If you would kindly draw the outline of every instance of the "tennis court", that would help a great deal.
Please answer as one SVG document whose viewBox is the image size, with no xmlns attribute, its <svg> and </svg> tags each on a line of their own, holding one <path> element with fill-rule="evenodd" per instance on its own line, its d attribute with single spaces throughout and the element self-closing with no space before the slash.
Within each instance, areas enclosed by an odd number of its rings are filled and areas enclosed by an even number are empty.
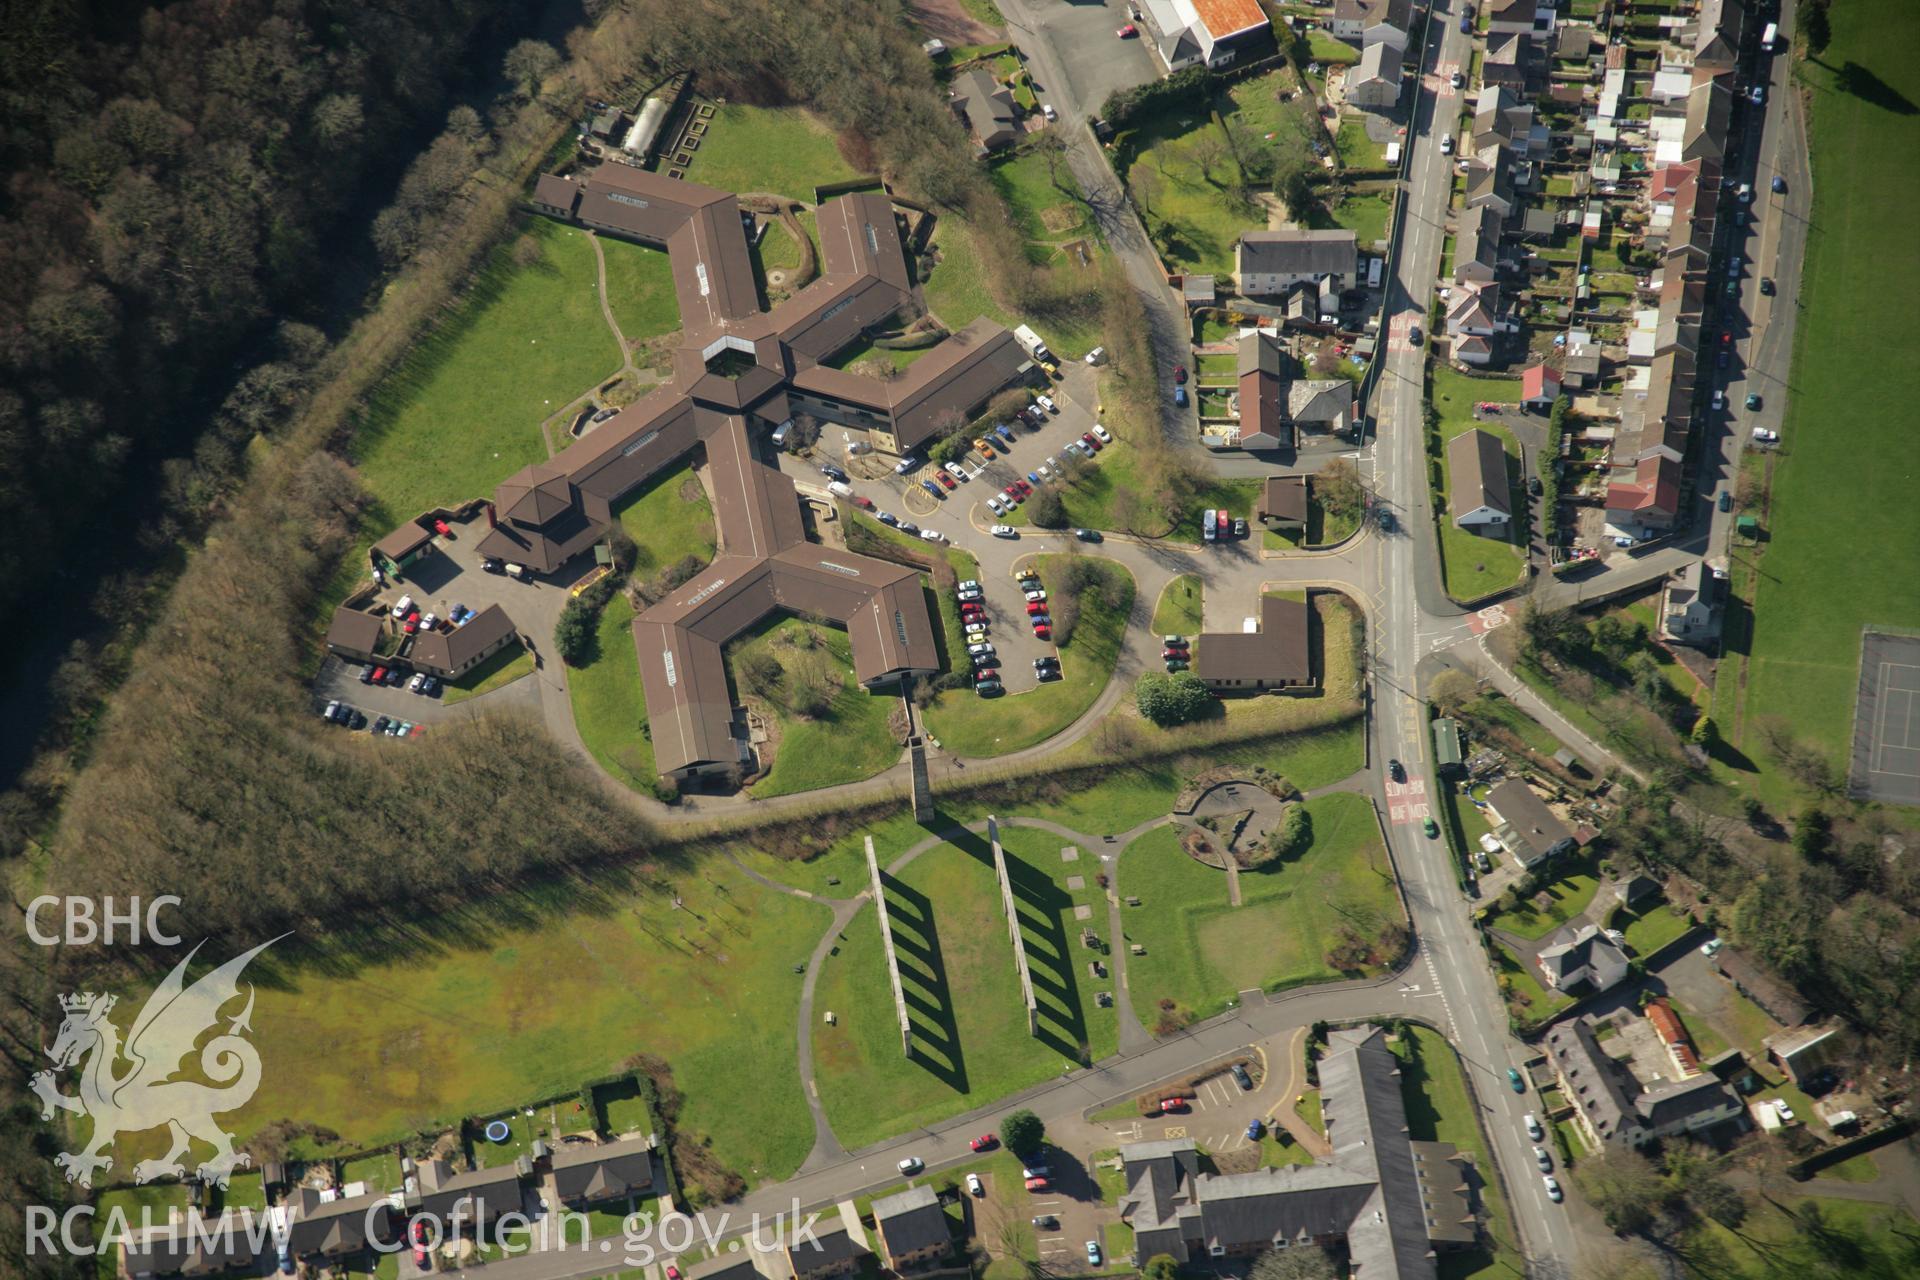
<svg viewBox="0 0 1920 1280">
<path fill-rule="evenodd" d="M 1901 805 L 1920 804 L 1920 637 L 1869 631 L 1863 637 L 1861 673 L 1854 725 L 1851 788 L 1854 797 Z"/>
</svg>

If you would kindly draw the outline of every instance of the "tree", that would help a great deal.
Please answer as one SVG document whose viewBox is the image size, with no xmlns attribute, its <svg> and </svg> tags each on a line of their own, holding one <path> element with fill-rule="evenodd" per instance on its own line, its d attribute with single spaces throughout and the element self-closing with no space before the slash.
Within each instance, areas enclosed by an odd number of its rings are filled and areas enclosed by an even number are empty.
<svg viewBox="0 0 1920 1280">
<path fill-rule="evenodd" d="M 1045 1132 L 1043 1123 L 1035 1113 L 1028 1109 L 1020 1109 L 1008 1115 L 1000 1125 L 1000 1138 L 1009 1150 L 1017 1156 L 1023 1156 L 1036 1151 L 1044 1139 Z"/>
<path fill-rule="evenodd" d="M 1816 56 L 1824 52 L 1831 40 L 1831 25 L 1826 0 L 1816 0 L 1801 12 L 1801 28 L 1807 39 L 1809 52 Z"/>
<path fill-rule="evenodd" d="M 1318 499 L 1327 510 L 1342 515 L 1358 514 L 1365 506 L 1366 492 L 1354 463 L 1347 458 L 1337 458 L 1312 477 L 1311 486 Z"/>
<path fill-rule="evenodd" d="M 1142 675 L 1136 683 L 1136 705 L 1143 718 L 1163 729 L 1202 718 L 1211 711 L 1212 699 L 1203 681 L 1188 670 L 1167 675 L 1152 672 Z"/>
<path fill-rule="evenodd" d="M 1647 1157 L 1634 1150 L 1610 1149 L 1599 1157 L 1582 1160 L 1573 1176 L 1589 1202 L 1601 1212 L 1607 1225 L 1620 1232 L 1639 1232 L 1647 1229 L 1666 1206 L 1671 1189 Z"/>
<path fill-rule="evenodd" d="M 1145 1280 L 1177 1280 L 1180 1270 L 1178 1263 L 1168 1254 L 1158 1254 L 1150 1258 L 1144 1269 Z"/>
<path fill-rule="evenodd" d="M 1281 1250 L 1275 1249 L 1262 1254 L 1249 1269 L 1249 1280 L 1339 1280 L 1340 1273 L 1327 1251 L 1323 1248 L 1300 1245 Z"/>
<path fill-rule="evenodd" d="M 1447 715 L 1456 715 L 1476 696 L 1477 687 L 1472 677 L 1466 673 L 1457 669 L 1449 668 L 1440 672 L 1429 682 L 1428 693 L 1429 701 Z"/>
<path fill-rule="evenodd" d="M 557 650 L 563 661 L 570 666 L 580 666 L 589 661 L 597 647 L 597 610 L 590 608 L 582 598 L 575 598 L 568 602 L 556 623 L 554 637 Z"/>
<path fill-rule="evenodd" d="M 1703 713 L 1697 719 L 1690 733 L 1691 742 L 1704 748 L 1711 748 L 1717 740 L 1717 729 L 1710 716 Z"/>
<path fill-rule="evenodd" d="M 764 650 L 755 648 L 743 653 L 736 663 L 736 672 L 744 689 L 752 695 L 764 698 L 771 697 L 780 684 L 784 671 L 777 658 Z"/>
<path fill-rule="evenodd" d="M 503 60 L 503 75 L 526 99 L 535 96 L 542 82 L 560 65 L 560 55 L 551 45 L 539 40 L 526 39 L 518 42 L 509 49 Z"/>
<path fill-rule="evenodd" d="M 1737 1228 L 1746 1218 L 1749 1208 L 1745 1196 L 1736 1188 L 1722 1179 L 1709 1175 L 1697 1174 L 1685 1182 L 1682 1189 L 1687 1202 L 1694 1212 L 1710 1219 L 1729 1229 Z"/>
<path fill-rule="evenodd" d="M 1148 165 L 1135 165 L 1130 171 L 1126 182 L 1130 193 L 1143 212 L 1152 215 L 1155 201 L 1161 193 L 1162 186 L 1159 174 Z"/>
<path fill-rule="evenodd" d="M 1067 517 L 1059 490 L 1051 485 L 1037 490 L 1028 501 L 1027 512 L 1030 523 L 1036 527 L 1044 529 L 1061 529 L 1067 526 Z"/>
<path fill-rule="evenodd" d="M 1212 169 L 1227 157 L 1227 140 L 1214 129 L 1207 128 L 1194 135 L 1188 145 L 1188 156 L 1201 170 L 1203 179 L 1209 183 L 1213 183 Z"/>
</svg>

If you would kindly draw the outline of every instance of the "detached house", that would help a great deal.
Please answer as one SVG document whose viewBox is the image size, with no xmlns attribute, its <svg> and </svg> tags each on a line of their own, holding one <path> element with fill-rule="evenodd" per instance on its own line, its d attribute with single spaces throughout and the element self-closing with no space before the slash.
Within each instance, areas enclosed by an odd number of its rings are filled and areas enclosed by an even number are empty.
<svg viewBox="0 0 1920 1280">
<path fill-rule="evenodd" d="M 1378 43 L 1389 43 L 1404 51 L 1408 46 L 1415 12 L 1413 0 L 1336 0 L 1326 24 L 1329 33 L 1337 38 L 1358 44 L 1364 49 Z"/>
<path fill-rule="evenodd" d="M 1523 869 L 1530 869 L 1553 855 L 1575 847 L 1575 837 L 1537 794 L 1521 779 L 1509 779 L 1492 788 L 1486 798 L 1495 836 Z"/>
<path fill-rule="evenodd" d="M 1402 83 L 1403 55 L 1401 47 L 1384 41 L 1366 47 L 1359 62 L 1347 75 L 1345 86 L 1345 100 L 1356 107 L 1379 109 L 1391 108 L 1399 101 Z"/>
<path fill-rule="evenodd" d="M 564 1144 L 551 1155 L 551 1170 L 556 1194 L 563 1204 L 576 1207 L 634 1196 L 657 1195 L 659 1181 L 654 1134 L 595 1144 Z"/>
<path fill-rule="evenodd" d="M 1504 536 L 1512 511 L 1505 452 L 1500 440 L 1488 432 L 1472 429 L 1457 435 L 1448 446 L 1449 510 L 1456 527 L 1472 531 L 1489 530 L 1499 536 Z"/>
<path fill-rule="evenodd" d="M 1563 928 L 1555 936 L 1560 939 L 1543 947 L 1536 955 L 1536 963 L 1549 987 L 1562 992 L 1605 992 L 1622 981 L 1629 974 L 1629 962 L 1623 951 L 1595 925 L 1588 923 L 1573 931 Z"/>
<path fill-rule="evenodd" d="M 1643 1084 L 1624 1063 L 1608 1056 L 1589 1019 L 1581 1018 L 1552 1027 L 1544 1044 L 1561 1092 L 1574 1108 L 1575 1120 L 1594 1149 L 1636 1149 L 1660 1138 L 1701 1130 L 1741 1113 L 1741 1103 L 1733 1091 L 1709 1072 L 1678 1081 L 1662 1077 Z"/>
<path fill-rule="evenodd" d="M 954 79 L 951 90 L 951 103 L 982 151 L 991 151 L 1010 144 L 1019 137 L 1018 112 L 1010 91 L 996 81 L 984 68 L 974 67 Z"/>
<path fill-rule="evenodd" d="M 1271 296 L 1286 293 L 1298 284 L 1331 281 L 1339 292 L 1355 288 L 1358 257 L 1356 236 L 1352 230 L 1306 231 L 1282 230 L 1243 232 L 1238 243 L 1236 266 L 1240 292 L 1251 297 Z"/>
</svg>

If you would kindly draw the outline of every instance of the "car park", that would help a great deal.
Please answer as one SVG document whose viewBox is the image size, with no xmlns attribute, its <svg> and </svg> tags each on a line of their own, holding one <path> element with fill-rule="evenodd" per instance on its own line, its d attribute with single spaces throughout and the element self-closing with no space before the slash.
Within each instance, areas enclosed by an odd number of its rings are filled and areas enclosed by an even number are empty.
<svg viewBox="0 0 1920 1280">
<path fill-rule="evenodd" d="M 1019 535 L 1013 527 L 1003 524 L 994 524 L 990 530 L 991 536 L 1007 539 L 1017 539 Z"/>
</svg>

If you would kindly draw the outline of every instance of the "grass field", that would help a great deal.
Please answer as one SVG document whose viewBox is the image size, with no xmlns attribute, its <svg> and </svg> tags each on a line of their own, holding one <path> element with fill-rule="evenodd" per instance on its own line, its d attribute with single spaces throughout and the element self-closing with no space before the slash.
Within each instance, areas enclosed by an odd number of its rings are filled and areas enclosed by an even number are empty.
<svg viewBox="0 0 1920 1280">
<path fill-rule="evenodd" d="M 1384 166 L 1385 146 L 1371 140 L 1367 132 L 1364 115 L 1350 112 L 1342 117 L 1335 138 L 1335 149 L 1342 163 L 1349 168 L 1376 169 Z"/>
<path fill-rule="evenodd" d="M 1257 987 L 1270 990 L 1341 976 L 1324 959 L 1343 920 L 1358 920 L 1370 934 L 1401 917 L 1389 866 L 1369 803 L 1361 796 L 1335 793 L 1307 804 L 1314 823 L 1312 843 L 1305 853 L 1240 875 L 1243 905 L 1230 906 L 1226 874 L 1195 862 L 1180 849 L 1176 830 L 1160 827 L 1137 840 L 1121 859 L 1120 891 L 1144 901 L 1123 916 L 1128 941 L 1145 945 L 1146 955 L 1130 957 L 1129 978 L 1137 1013 L 1152 1029 L 1165 999 L 1201 1018 L 1227 1007 L 1239 991 Z"/>
<path fill-rule="evenodd" d="M 1541 1023 L 1572 1003 L 1571 998 L 1556 991 L 1549 991 L 1535 975 L 1535 968 L 1503 944 L 1494 943 L 1497 976 L 1503 990 L 1508 994 L 1511 1010 L 1522 1021 Z"/>
<path fill-rule="evenodd" d="M 1920 626 L 1920 506 L 1909 497 L 1911 407 L 1920 397 L 1920 362 L 1882 359 L 1889 336 L 1907 332 L 1911 300 L 1920 290 L 1920 256 L 1912 252 L 1905 221 L 1920 198 L 1920 166 L 1888 159 L 1920 152 L 1920 63 L 1902 53 L 1920 43 L 1920 9 L 1899 0 L 1853 0 L 1832 10 L 1833 41 L 1817 64 L 1801 63 L 1798 76 L 1811 91 L 1810 151 L 1815 158 L 1814 197 L 1782 451 L 1775 467 L 1760 571 L 1755 579 L 1753 632 L 1737 744 L 1763 757 L 1755 722 L 1769 716 L 1790 722 L 1797 737 L 1820 746 L 1840 776 L 1846 771 L 1863 625 Z M 1803 792 L 1769 761 L 1758 776 L 1741 775 L 1777 811 L 1800 803 Z M 1736 702 L 1737 663 L 1723 665 L 1720 698 Z"/>
<path fill-rule="evenodd" d="M 1355 232 L 1358 245 L 1364 250 L 1385 239 L 1392 206 L 1388 195 L 1375 193 L 1358 193 L 1345 196 L 1338 205 L 1321 219 L 1315 219 L 1313 225 L 1320 229 L 1347 229 Z M 1327 225 L 1320 227 L 1322 220 Z"/>
<path fill-rule="evenodd" d="M 534 669 L 533 656 L 520 644 L 513 642 L 476 667 L 457 678 L 444 683 L 443 700 L 451 704 L 489 692 L 531 673 Z"/>
<path fill-rule="evenodd" d="M 794 1064 L 799 977 L 792 968 L 805 960 L 829 915 L 818 905 L 763 889 L 722 858 L 672 864 L 652 862 L 539 885 L 453 915 L 412 921 L 406 937 L 334 935 L 327 954 L 259 990 L 255 1038 L 267 1067 L 260 1090 L 238 1119 L 243 1134 L 284 1117 L 334 1130 L 350 1150 L 575 1090 L 583 1078 L 610 1072 L 638 1050 L 665 1057 L 686 1097 L 681 1123 L 712 1138 L 715 1156 L 756 1182 L 790 1175 L 811 1146 L 812 1130 Z M 331 1062 L 380 1064 L 377 1071 L 303 1070 L 319 1046 Z"/>
<path fill-rule="evenodd" d="M 1084 197 L 1063 156 L 1058 159 L 1050 175 L 1045 155 L 1036 150 L 1019 152 L 994 162 L 988 170 L 991 180 L 1008 203 L 1015 224 L 1028 241 L 1057 242 L 1078 237 L 1090 229 Z"/>
<path fill-rule="evenodd" d="M 736 193 L 769 192 L 813 203 L 815 186 L 863 177 L 841 157 L 830 129 L 801 108 L 767 108 L 730 103 L 719 107 L 686 174 L 689 180 Z"/>
<path fill-rule="evenodd" d="M 711 561 L 716 545 L 716 531 L 710 503 L 689 464 L 657 476 L 639 491 L 623 500 L 614 513 L 623 530 L 637 547 L 633 578 L 642 582 L 690 554 L 705 562 Z"/>
<path fill-rule="evenodd" d="M 1913 1218 L 1901 1209 L 1876 1203 L 1817 1197 L 1789 1199 L 1749 1196 L 1751 1214 L 1735 1231 L 1705 1219 L 1686 1235 L 1683 1245 L 1692 1274 L 1727 1280 L 1776 1280 L 1780 1277 L 1863 1277 L 1888 1278 L 1920 1274 L 1920 1239 L 1915 1236 Z"/>
<path fill-rule="evenodd" d="M 524 466 L 547 458 L 539 423 L 619 367 L 621 356 L 600 314 L 592 249 L 583 231 L 534 218 L 524 233 L 541 246 L 542 260 L 529 268 L 515 265 L 510 244 L 495 252 L 461 303 L 438 330 L 428 335 L 374 393 L 354 445 L 358 471 L 379 505 L 368 526 L 382 531 L 424 510 L 490 494 L 497 484 Z"/>
<path fill-rule="evenodd" d="M 1439 462 L 1443 479 L 1442 497 L 1438 500 L 1441 559 L 1448 593 L 1457 600 L 1469 601 L 1513 585 L 1525 567 L 1524 556 L 1513 538 L 1525 536 L 1527 507 L 1523 489 L 1518 485 L 1520 451 L 1511 433 L 1497 424 L 1476 422 L 1472 407 L 1477 401 L 1518 402 L 1520 387 L 1518 380 L 1470 379 L 1436 362 L 1430 374 L 1431 401 L 1439 413 L 1442 448 Z M 1451 469 L 1446 447 L 1455 437 L 1477 427 L 1499 437 L 1508 456 L 1511 510 L 1515 513 L 1506 538 L 1473 534 L 1456 526 L 1448 514 L 1444 495 L 1451 494 Z"/>
<path fill-rule="evenodd" d="M 1156 604 L 1151 625 L 1154 632 L 1163 635 L 1170 634 L 1195 635 L 1201 630 L 1203 611 L 1203 583 L 1197 575 L 1181 574 L 1168 583 Z"/>
<path fill-rule="evenodd" d="M 1440 1033 L 1414 1025 L 1396 1042 L 1394 1049 L 1404 1062 L 1401 1083 L 1410 1140 L 1448 1142 L 1470 1157 L 1482 1172 L 1493 1168 L 1459 1059 Z M 1478 1191 L 1486 1206 L 1486 1232 L 1493 1242 L 1492 1250 L 1483 1247 L 1442 1255 L 1440 1273 L 1443 1277 L 1496 1276 L 1523 1277 L 1526 1273 L 1498 1179 L 1482 1177 Z"/>
<path fill-rule="evenodd" d="M 597 633 L 597 651 L 590 663 L 568 671 L 568 691 L 578 731 L 591 756 L 613 777 L 641 793 L 653 794 L 658 778 L 647 721 L 644 693 L 630 627 L 634 612 L 624 595 L 616 595 L 603 611 Z"/>
<path fill-rule="evenodd" d="M 1643 903 L 1637 912 L 1628 912 L 1623 908 L 1615 910 L 1610 926 L 1621 930 L 1635 956 L 1649 957 L 1679 937 L 1692 927 L 1692 920 L 1686 913 L 1675 910 L 1663 902 L 1655 901 L 1650 904 Z"/>
<path fill-rule="evenodd" d="M 1077 930 L 1061 870 L 1084 867 L 1058 860 L 1059 837 L 1050 837 L 1052 858 L 1007 853 L 1040 1008 L 1040 1038 L 1030 1038 L 987 840 L 969 835 L 961 845 L 943 844 L 921 855 L 886 887 L 914 1036 L 914 1056 L 903 1057 L 875 911 L 863 908 L 821 973 L 818 1004 L 837 1013 L 837 1025 L 816 1027 L 813 1039 L 820 1094 L 839 1139 L 851 1149 L 971 1108 L 1058 1074 L 1084 1056 L 1093 1060 L 1111 1053 L 1118 1039 L 1113 1016 L 1082 996 Z"/>
<path fill-rule="evenodd" d="M 891 693 L 870 693 L 854 677 L 849 636 L 838 627 L 817 625 L 794 617 L 782 617 L 728 649 L 729 668 L 738 684 L 741 660 L 751 653 L 771 656 L 785 672 L 772 695 L 757 700 L 774 718 L 777 743 L 772 769 L 749 789 L 754 796 L 766 798 L 861 780 L 885 770 L 898 760 L 902 749 L 888 728 L 889 712 L 899 704 Z M 796 687 L 813 680 L 835 689 L 828 712 L 812 719 L 795 713 L 791 704 Z"/>
<path fill-rule="evenodd" d="M 950 330 L 958 330 L 982 315 L 1007 327 L 1029 322 L 1059 357 L 1076 360 L 1101 341 L 1097 315 L 1067 323 L 1043 317 L 1017 317 L 994 297 L 968 223 L 956 214 L 946 214 L 937 224 L 933 242 L 940 258 L 923 283 L 928 309 Z"/>
<path fill-rule="evenodd" d="M 1488 923 L 1523 938 L 1537 940 L 1585 911 L 1592 901 L 1598 887 L 1595 867 L 1590 859 L 1557 863 L 1566 874 L 1544 887 L 1542 891 L 1552 901 L 1543 909 L 1536 909 L 1531 898 L 1513 911 L 1489 914 Z"/>
<path fill-rule="evenodd" d="M 598 242 L 605 262 L 608 302 L 624 337 L 632 343 L 674 332 L 682 326 L 673 287 L 669 255 L 663 250 L 655 249 L 611 236 L 601 236 Z M 789 238 L 777 230 L 772 234 L 790 243 Z"/>
<path fill-rule="evenodd" d="M 983 699 L 967 689 L 945 690 L 925 713 L 926 726 L 949 751 L 968 756 L 999 756 L 1042 742 L 1069 726 L 1090 708 L 1110 680 L 1122 640 L 1134 590 L 1132 579 L 1116 562 L 1103 561 L 1125 584 L 1125 597 L 1115 609 L 1108 609 L 1094 590 L 1083 591 L 1079 620 L 1068 642 L 1059 646 L 1062 678 L 1021 693 Z M 1050 597 L 1057 594 L 1055 584 L 1064 556 L 1038 556 L 1036 563 Z"/>
</svg>

